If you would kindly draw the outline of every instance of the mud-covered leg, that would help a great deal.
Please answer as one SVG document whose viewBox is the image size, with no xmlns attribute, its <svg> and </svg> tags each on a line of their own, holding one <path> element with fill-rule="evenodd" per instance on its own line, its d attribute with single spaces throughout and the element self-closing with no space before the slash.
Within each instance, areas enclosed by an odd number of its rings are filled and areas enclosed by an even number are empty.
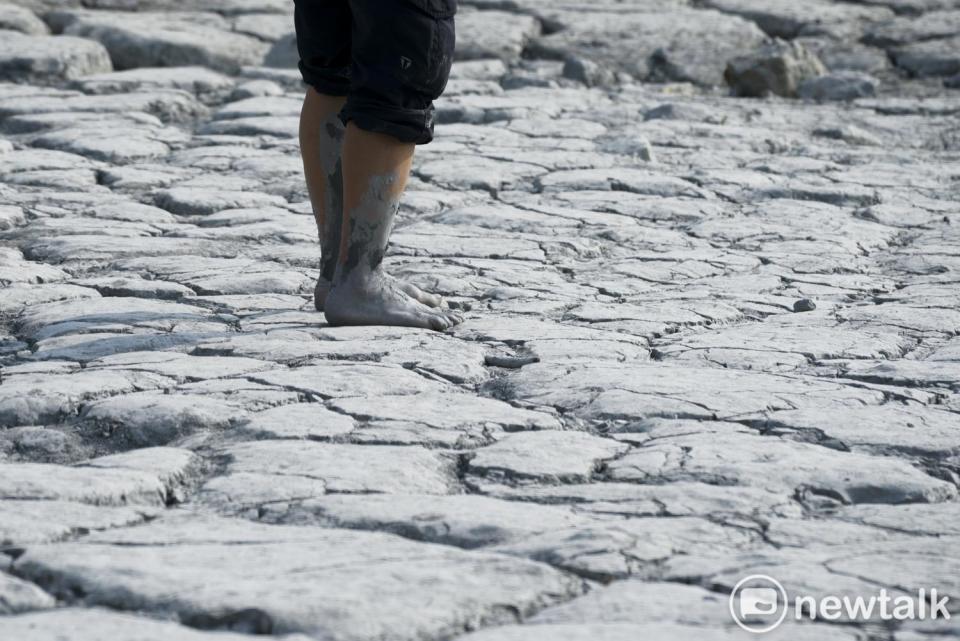
<svg viewBox="0 0 960 641">
<path fill-rule="evenodd" d="M 320 94 L 310 87 L 306 94 L 300 117 L 300 145 L 306 183 L 317 225 L 321 248 L 321 273 L 315 289 L 315 305 L 318 310 L 322 310 L 336 267 L 340 241 L 343 204 L 342 170 L 340 157 L 344 131 L 343 124 L 337 116 L 347 98 Z"/>
<path fill-rule="evenodd" d="M 461 321 L 460 316 L 448 311 L 429 307 L 408 295 L 399 282 L 384 273 L 382 263 L 402 193 L 408 178 L 415 145 L 401 142 L 387 135 L 361 130 L 351 123 L 347 128 L 342 149 L 342 161 L 344 184 L 344 221 L 336 271 L 325 306 L 326 319 L 333 325 L 385 325 L 408 326 L 444 330 Z"/>
<path fill-rule="evenodd" d="M 317 310 L 322 312 L 336 268 L 341 235 L 343 204 L 343 181 L 341 159 L 341 150 L 344 133 L 344 127 L 338 116 L 346 98 L 320 94 L 310 87 L 307 92 L 301 113 L 300 124 L 300 144 L 306 183 L 318 229 L 321 246 L 321 272 L 315 287 L 314 302 Z M 397 286 L 408 295 L 421 302 L 433 307 L 441 306 L 442 298 L 421 290 L 412 284 L 398 281 Z"/>
</svg>

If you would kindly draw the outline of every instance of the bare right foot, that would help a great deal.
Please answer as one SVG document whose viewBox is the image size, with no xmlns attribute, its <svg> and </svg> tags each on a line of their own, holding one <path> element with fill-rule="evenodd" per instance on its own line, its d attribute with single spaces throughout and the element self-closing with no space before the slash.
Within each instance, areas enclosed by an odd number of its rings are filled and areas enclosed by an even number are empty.
<svg viewBox="0 0 960 641">
<path fill-rule="evenodd" d="M 462 317 L 447 310 L 432 308 L 412 298 L 400 288 L 400 283 L 379 269 L 361 275 L 356 273 L 350 275 L 337 285 L 331 288 L 326 298 L 324 309 L 327 320 L 331 326 L 352 325 L 378 325 L 416 327 L 442 331 L 462 322 Z"/>
<path fill-rule="evenodd" d="M 416 301 L 433 308 L 439 308 L 443 303 L 442 297 L 438 295 L 424 291 L 412 284 L 401 280 L 388 274 L 384 273 L 385 277 L 393 282 L 395 287 Z M 314 301 L 316 310 L 322 312 L 325 308 L 325 302 L 331 288 L 331 282 L 321 275 L 315 286 Z"/>
</svg>

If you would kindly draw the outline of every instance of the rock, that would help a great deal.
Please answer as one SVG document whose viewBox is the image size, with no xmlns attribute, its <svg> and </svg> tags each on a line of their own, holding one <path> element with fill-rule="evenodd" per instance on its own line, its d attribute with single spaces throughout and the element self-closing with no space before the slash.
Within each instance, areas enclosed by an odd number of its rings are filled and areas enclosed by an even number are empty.
<svg viewBox="0 0 960 641">
<path fill-rule="evenodd" d="M 896 357 L 909 347 L 910 342 L 893 331 L 872 331 L 865 329 L 858 330 L 838 324 L 825 313 L 808 313 L 802 316 L 784 315 L 773 317 L 762 323 L 721 328 L 709 333 L 691 337 L 677 345 L 665 340 L 657 349 L 661 358 L 668 359 L 672 357 L 700 359 L 725 366 L 748 369 L 759 367 L 773 368 L 777 362 L 787 371 L 807 365 L 808 359 L 815 360 L 838 358 L 885 358 Z"/>
<path fill-rule="evenodd" d="M 455 56 L 457 60 L 472 60 L 498 58 L 507 61 L 519 58 L 529 39 L 540 34 L 540 22 L 531 16 L 513 14 L 501 11 L 461 11 L 456 20 L 456 49 Z"/>
<path fill-rule="evenodd" d="M 149 447 L 167 444 L 201 430 L 225 430 L 241 419 L 244 413 L 238 406 L 215 399 L 211 399 L 200 396 L 143 392 L 120 396 L 92 403 L 86 406 L 80 418 L 90 429 L 108 435 L 112 446 L 125 449 Z"/>
<path fill-rule="evenodd" d="M 193 356 L 176 352 L 128 352 L 98 359 L 87 363 L 86 368 L 93 370 L 100 369 L 109 370 L 150 372 L 175 379 L 178 383 L 238 376 L 273 369 L 272 363 L 251 359 L 235 357 L 213 357 Z"/>
<path fill-rule="evenodd" d="M 548 624 L 625 623 L 643 624 L 652 623 L 672 623 L 684 625 L 711 626 L 725 626 L 730 620 L 727 600 L 722 595 L 691 585 L 625 580 L 591 591 L 586 595 L 560 605 L 541 611 L 531 619 L 530 623 L 538 625 Z"/>
<path fill-rule="evenodd" d="M 794 302 L 792 307 L 794 312 L 806 312 L 813 311 L 817 308 L 815 302 L 809 299 L 799 299 Z"/>
<path fill-rule="evenodd" d="M 56 283 L 48 285 L 37 285 L 18 287 L 8 287 L 0 292 L 0 313 L 15 314 L 23 310 L 26 306 L 64 300 L 71 300 L 99 298 L 98 294 L 89 288 L 73 285 Z"/>
<path fill-rule="evenodd" d="M 170 384 L 169 380 L 154 375 L 128 372 L 82 372 L 58 375 L 29 374 L 6 379 L 0 387 L 0 425 L 9 426 L 39 424 L 61 420 L 66 416 L 75 414 L 80 406 L 94 399 L 113 394 L 164 387 Z"/>
<path fill-rule="evenodd" d="M 585 169 L 553 172 L 539 179 L 540 183 L 545 191 L 596 190 L 609 190 L 667 197 L 676 196 L 699 198 L 703 196 L 703 192 L 689 182 L 650 170 L 624 167 L 605 169 Z"/>
<path fill-rule="evenodd" d="M 594 62 L 582 57 L 572 56 L 565 61 L 562 72 L 563 77 L 580 82 L 588 87 L 601 86 L 608 86 L 614 84 L 616 80 L 615 74 Z"/>
<path fill-rule="evenodd" d="M 411 542 L 391 535 L 327 529 L 248 525 L 223 531 L 231 537 L 216 545 L 190 543 L 191 533 L 198 532 L 208 540 L 217 523 L 204 523 L 202 532 L 187 522 L 164 530 L 163 523 L 136 528 L 138 538 L 150 537 L 154 530 L 163 537 L 156 544 L 120 545 L 68 543 L 32 548 L 14 565 L 18 574 L 39 580 L 57 595 L 83 590 L 90 605 L 147 610 L 207 627 L 229 626 L 263 634 L 302 631 L 312 636 L 364 640 L 388 637 L 402 641 L 439 637 L 498 620 L 505 606 L 524 614 L 583 591 L 580 582 L 541 564 L 495 554 L 461 551 L 451 547 Z M 247 531 L 254 535 L 254 541 L 239 545 Z M 170 599 L 169 585 L 178 585 L 177 598 Z M 307 568 L 302 564 L 305 558 L 314 559 Z"/>
<path fill-rule="evenodd" d="M 583 418 L 633 420 L 660 416 L 717 420 L 747 412 L 852 403 L 876 405 L 884 399 L 880 392 L 833 383 L 811 377 L 776 375 L 760 375 L 754 372 L 705 367 L 688 367 L 664 363 L 636 363 L 577 364 L 564 373 L 542 363 L 529 365 L 510 376 L 504 387 L 512 398 L 529 403 L 553 406 L 565 413 L 571 412 Z"/>
<path fill-rule="evenodd" d="M 734 432 L 725 434 L 679 436 L 639 449 L 610 464 L 610 477 L 616 480 L 640 482 L 682 478 L 728 484 L 741 484 L 770 488 L 778 487 L 786 494 L 797 494 L 809 501 L 821 498 L 843 504 L 864 503 L 900 503 L 949 501 L 957 492 L 951 484 L 929 476 L 900 460 L 838 451 L 815 445 Z M 855 468 L 858 474 L 851 476 L 848 471 Z"/>
<path fill-rule="evenodd" d="M 49 30 L 45 23 L 30 9 L 13 4 L 0 5 L 0 30 L 10 31 L 14 31 L 29 35 L 43 36 L 48 34 Z"/>
<path fill-rule="evenodd" d="M 250 35 L 267 42 L 273 42 L 289 33 L 292 25 L 292 11 L 277 11 L 270 7 L 264 7 L 262 11 L 254 9 L 237 15 L 231 19 L 233 31 Z"/>
<path fill-rule="evenodd" d="M 188 92 L 205 101 L 212 101 L 229 93 L 235 84 L 232 78 L 216 71 L 200 66 L 178 66 L 169 68 L 161 67 L 147 67 L 90 75 L 77 79 L 74 83 L 77 88 L 88 94 L 111 94 L 156 89 L 174 89 Z"/>
<path fill-rule="evenodd" d="M 838 40 L 827 37 L 819 36 L 817 37 L 805 37 L 797 39 L 801 44 L 818 57 L 831 72 L 857 72 L 869 74 L 876 74 L 889 70 L 892 65 L 885 50 L 847 40 Z"/>
<path fill-rule="evenodd" d="M 115 507 L 100 505 L 91 505 L 64 500 L 4 500 L 0 501 L 0 546 L 20 546 L 65 540 L 75 535 L 96 531 L 140 524 L 155 516 L 159 509 L 142 505 L 134 507 Z"/>
<path fill-rule="evenodd" d="M 188 287 L 175 283 L 138 278 L 108 277 L 81 279 L 74 282 L 79 285 L 99 291 L 102 296 L 117 297 L 134 297 L 151 299 L 174 300 L 194 296 L 195 292 Z"/>
<path fill-rule="evenodd" d="M 833 73 L 804 81 L 798 88 L 798 97 L 820 101 L 834 100 L 841 101 L 847 101 L 876 95 L 880 80 L 866 74 L 849 72 Z"/>
<path fill-rule="evenodd" d="M 182 493 L 177 475 L 179 469 L 163 470 L 161 475 L 120 466 L 100 467 L 94 464 L 70 467 L 30 463 L 10 463 L 0 466 L 0 496 L 6 499 L 26 500 L 31 499 L 70 501 L 109 506 L 132 505 L 161 506 L 173 501 Z"/>
<path fill-rule="evenodd" d="M 787 0 L 708 0 L 707 5 L 720 11 L 744 17 L 757 23 L 768 36 L 793 40 L 801 35 L 825 34 L 846 39 L 857 39 L 869 25 L 892 19 L 894 14 L 888 8 L 840 4 L 822 0 L 815 0 L 803 8 Z"/>
<path fill-rule="evenodd" d="M 960 73 L 960 35 L 953 38 L 920 42 L 896 49 L 892 53 L 895 64 L 912 75 L 920 77 L 933 76 L 952 76 Z"/>
<path fill-rule="evenodd" d="M 560 422 L 548 414 L 513 407 L 501 401 L 464 394 L 447 394 L 425 393 L 405 396 L 385 396 L 382 403 L 372 404 L 364 398 L 343 398 L 332 401 L 329 405 L 338 411 L 366 421 L 408 421 L 422 423 L 434 429 L 462 430 L 474 426 L 490 427 L 496 425 L 508 431 L 528 429 L 560 429 Z"/>
<path fill-rule="evenodd" d="M 176 623 L 118 613 L 105 609 L 63 608 L 48 612 L 25 614 L 0 618 L 0 632 L 12 639 L 30 639 L 34 641 L 97 641 L 101 639 L 137 639 L 141 641 L 243 641 L 248 635 L 218 631 L 214 632 L 199 631 Z M 285 635 L 279 638 L 288 641 L 308 641 L 301 635 Z"/>
<path fill-rule="evenodd" d="M 839 127 L 826 127 L 815 129 L 812 135 L 835 140 L 841 140 L 853 145 L 865 145 L 878 146 L 882 145 L 882 140 L 868 131 L 862 129 L 853 125 Z M 866 208 L 866 210 L 873 211 L 882 211 L 875 206 Z M 877 220 L 879 223 L 879 218 L 871 218 Z"/>
<path fill-rule="evenodd" d="M 586 12 L 565 10 L 551 11 L 544 21 L 558 23 L 563 27 L 550 29 L 551 33 L 536 40 L 528 48 L 541 55 L 562 60 L 570 55 L 583 56 L 609 69 L 624 72 L 640 80 L 667 80 L 717 86 L 722 83 L 724 62 L 740 52 L 752 49 L 763 41 L 765 34 L 754 24 L 737 17 L 727 16 L 715 11 L 693 10 L 685 6 L 640 5 L 637 11 L 623 12 L 609 6 Z"/>
<path fill-rule="evenodd" d="M 12 615 L 38 610 L 45 610 L 54 608 L 56 604 L 55 599 L 34 584 L 17 578 L 0 571 L 0 613 L 3 617 L 0 621 L 0 631 L 4 630 L 3 620 Z"/>
<path fill-rule="evenodd" d="M 843 365 L 843 375 L 853 378 L 874 382 L 906 386 L 940 386 L 950 388 L 960 387 L 955 377 L 960 370 L 960 362 L 952 361 L 913 361 L 904 359 L 895 361 L 858 361 Z"/>
<path fill-rule="evenodd" d="M 557 641 L 627 641 L 640 638 L 670 639 L 674 641 L 731 641 L 742 634 L 737 630 L 710 629 L 694 625 L 683 625 L 666 623 L 614 624 L 580 624 L 508 625 L 482 630 L 465 636 L 457 637 L 455 641 L 534 641 L 545 638 Z M 785 626 L 767 634 L 767 638 L 772 639 L 804 641 L 855 641 L 854 633 L 836 629 L 837 626 L 819 625 L 783 625 Z"/>
<path fill-rule="evenodd" d="M 938 457 L 957 448 L 951 440 L 951 414 L 931 408 L 906 406 L 885 408 L 881 407 L 839 408 L 831 412 L 831 420 L 827 421 L 821 412 L 813 410 L 791 410 L 771 413 L 763 418 L 774 432 L 789 435 L 795 431 L 808 434 L 819 433 L 848 449 L 882 453 L 894 450 L 905 452 L 919 452 L 926 456 Z"/>
<path fill-rule="evenodd" d="M 944 504 L 916 504 L 892 506 L 888 505 L 860 505 L 845 507 L 837 514 L 843 520 L 867 525 L 886 530 L 918 535 L 960 535 L 960 527 L 957 526 L 958 504 L 954 503 Z"/>
<path fill-rule="evenodd" d="M 286 200 L 278 196 L 255 192 L 232 191 L 187 187 L 176 187 L 159 191 L 155 197 L 155 204 L 160 207 L 174 214 L 181 215 L 206 215 L 229 209 L 280 206 L 286 204 Z"/>
<path fill-rule="evenodd" d="M 229 73 L 237 73 L 243 65 L 259 63 L 266 51 L 266 45 L 257 39 L 229 31 L 218 16 L 196 12 L 187 14 L 138 12 L 137 13 L 68 11 L 60 14 L 56 19 L 66 34 L 80 36 L 100 41 L 107 48 L 117 70 L 141 67 L 154 67 L 199 65 Z"/>
<path fill-rule="evenodd" d="M 451 80 L 497 81 L 507 73 L 507 68 L 504 62 L 496 57 L 491 59 L 487 59 L 468 61 L 457 61 L 453 64 L 450 76 Z"/>
<path fill-rule="evenodd" d="M 373 445 L 365 446 L 282 440 L 250 442 L 227 446 L 219 452 L 228 459 L 227 472 L 303 477 L 323 480 L 329 492 L 404 493 L 449 494 L 457 491 L 459 484 L 455 474 L 455 460 L 423 448 Z"/>
<path fill-rule="evenodd" d="M 916 332 L 939 332 L 953 335 L 960 332 L 960 311 L 947 307 L 943 308 L 931 307 L 916 307 L 899 303 L 888 303 L 880 305 L 854 306 L 839 311 L 838 315 L 841 319 L 855 323 L 857 327 L 865 325 L 877 325 L 907 329 Z"/>
<path fill-rule="evenodd" d="M 592 526 L 550 530 L 541 534 L 527 536 L 521 540 L 496 546 L 492 550 L 540 561 L 589 579 L 607 583 L 633 576 L 654 578 L 660 574 L 656 567 L 672 558 L 709 554 L 723 557 L 741 550 L 763 547 L 756 534 L 747 530 L 725 527 L 702 518 L 672 517 L 668 518 L 648 518 L 599 522 Z"/>
<path fill-rule="evenodd" d="M 169 143 L 182 142 L 182 133 L 173 129 L 134 127 L 127 124 L 121 125 L 114 125 L 109 118 L 104 121 L 85 126 L 81 125 L 44 134 L 34 140 L 35 146 L 75 153 L 94 159 L 119 164 L 125 164 L 159 158 L 167 155 L 171 148 Z"/>
<path fill-rule="evenodd" d="M 49 84 L 60 81 L 73 80 L 86 75 L 112 71 L 111 62 L 106 50 L 99 43 L 78 37 L 60 36 L 54 37 L 26 35 L 11 31 L 0 31 L 3 35 L 0 39 L 0 81 L 8 81 L 41 84 Z"/>
<path fill-rule="evenodd" d="M 272 96 L 283 95 L 283 88 L 271 80 L 262 79 L 260 80 L 251 80 L 237 86 L 230 95 L 231 101 L 237 101 L 255 97 Z"/>
<path fill-rule="evenodd" d="M 555 529 L 590 524 L 590 519 L 579 516 L 565 506 L 546 506 L 467 495 L 434 496 L 428 495 L 374 495 L 354 496 L 341 494 L 321 496 L 303 501 L 294 506 L 283 506 L 280 511 L 265 507 L 265 518 L 290 523 L 314 523 L 334 527 L 391 532 L 414 540 L 441 543 L 469 549 L 523 540 L 527 537 Z"/>
<path fill-rule="evenodd" d="M 26 336 L 38 340 L 71 333 L 90 333 L 106 327 L 125 326 L 147 328 L 163 319 L 184 324 L 191 322 L 200 323 L 214 319 L 209 311 L 201 307 L 182 303 L 129 298 L 113 297 L 108 308 L 96 302 L 97 298 L 91 299 L 69 300 L 35 305 L 24 311 L 19 320 L 21 332 Z"/>
<path fill-rule="evenodd" d="M 888 48 L 924 41 L 933 41 L 954 36 L 960 31 L 960 11 L 954 6 L 952 10 L 938 11 L 927 11 L 919 16 L 903 16 L 878 24 L 865 35 L 864 42 L 876 46 Z"/>
<path fill-rule="evenodd" d="M 802 510 L 792 497 L 784 497 L 775 491 L 741 486 L 719 486 L 696 482 L 679 482 L 667 485 L 642 485 L 606 481 L 602 483 L 520 486 L 515 488 L 497 487 L 496 495 L 515 500 L 551 504 L 573 504 L 578 513 L 625 517 L 678 516 L 708 515 L 712 518 L 722 519 L 735 515 L 749 515 L 753 518 L 768 518 L 772 515 L 796 518 L 802 515 Z"/>
<path fill-rule="evenodd" d="M 158 91 L 160 90 L 107 95 L 87 95 L 71 94 L 55 96 L 15 96 L 8 98 L 0 98 L 0 120 L 15 115 L 72 112 L 109 113 L 142 112 L 154 115 L 166 122 L 175 122 L 188 121 L 205 113 L 206 109 L 192 95 L 176 90 Z"/>
<path fill-rule="evenodd" d="M 300 58 L 298 53 L 295 33 L 291 32 L 283 36 L 273 43 L 265 55 L 263 61 L 264 66 L 276 68 L 289 68 L 296 69 Z"/>
<path fill-rule="evenodd" d="M 0 205 L 0 230 L 6 230 L 24 223 L 25 219 L 22 208 L 14 206 L 4 205 Z"/>
<path fill-rule="evenodd" d="M 252 415 L 245 419 L 237 428 L 262 438 L 279 439 L 283 438 L 324 440 L 331 439 L 349 434 L 356 428 L 356 420 L 339 412 L 331 411 L 316 403 L 298 403 L 269 409 Z"/>
<path fill-rule="evenodd" d="M 752 54 L 730 60 L 724 73 L 724 78 L 736 96 L 761 97 L 772 93 L 779 96 L 794 97 L 798 95 L 799 88 L 802 83 L 825 74 L 827 69 L 816 57 L 800 44 L 795 42 L 775 41 L 765 45 Z"/>
<path fill-rule="evenodd" d="M 33 462 L 56 463 L 68 463 L 89 456 L 89 448 L 85 447 L 80 437 L 71 431 L 34 426 L 26 426 L 15 428 L 8 428 L 0 433 L 0 449 L 5 449 L 7 443 L 11 447 L 14 458 Z"/>
<path fill-rule="evenodd" d="M 537 480 L 549 483 L 583 482 L 590 479 L 606 459 L 611 459 L 625 453 L 630 448 L 624 444 L 579 432 L 551 431 L 540 431 L 513 434 L 494 444 L 478 450 L 469 462 L 469 473 L 492 478 L 513 481 Z"/>
<path fill-rule="evenodd" d="M 388 392 L 392 395 L 402 395 L 445 390 L 447 386 L 427 379 L 398 366 L 361 363 L 330 362 L 289 370 L 277 370 L 249 376 L 250 380 L 316 395 L 323 398 L 341 398 L 381 396 Z"/>
</svg>

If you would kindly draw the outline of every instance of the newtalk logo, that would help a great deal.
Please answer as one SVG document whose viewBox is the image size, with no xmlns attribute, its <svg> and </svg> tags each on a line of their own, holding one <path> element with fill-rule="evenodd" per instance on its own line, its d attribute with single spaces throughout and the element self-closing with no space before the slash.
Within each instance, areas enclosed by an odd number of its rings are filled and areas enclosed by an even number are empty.
<svg viewBox="0 0 960 641">
<path fill-rule="evenodd" d="M 759 634 L 774 630 L 791 615 L 798 621 L 863 621 L 872 620 L 893 621 L 950 619 L 951 615 L 947 609 L 949 597 L 940 595 L 936 589 L 919 589 L 916 594 L 903 594 L 891 595 L 884 589 L 871 596 L 825 596 L 818 599 L 811 596 L 796 596 L 791 604 L 783 585 L 772 577 L 757 574 L 746 577 L 738 582 L 731 593 L 729 601 L 730 612 L 735 622 L 746 631 Z"/>
</svg>

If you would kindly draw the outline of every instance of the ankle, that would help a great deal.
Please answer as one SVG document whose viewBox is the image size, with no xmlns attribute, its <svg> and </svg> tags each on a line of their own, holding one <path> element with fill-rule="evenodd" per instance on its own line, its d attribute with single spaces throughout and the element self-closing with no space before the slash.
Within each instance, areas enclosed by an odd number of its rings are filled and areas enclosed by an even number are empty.
<svg viewBox="0 0 960 641">
<path fill-rule="evenodd" d="M 362 269 L 359 265 L 347 270 L 343 265 L 338 265 L 337 269 L 331 282 L 332 287 L 337 288 L 357 290 L 363 290 L 368 289 L 370 285 L 376 278 L 377 270 Z"/>
</svg>

